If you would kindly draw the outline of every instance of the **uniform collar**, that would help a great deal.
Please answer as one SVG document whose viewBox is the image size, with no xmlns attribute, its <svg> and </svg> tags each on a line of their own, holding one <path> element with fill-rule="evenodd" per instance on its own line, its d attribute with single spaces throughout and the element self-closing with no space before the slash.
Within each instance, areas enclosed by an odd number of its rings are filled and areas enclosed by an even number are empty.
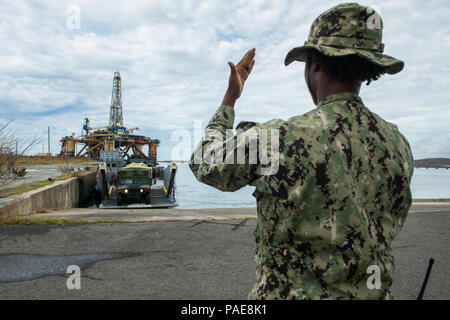
<svg viewBox="0 0 450 320">
<path fill-rule="evenodd" d="M 362 101 L 358 94 L 350 92 L 342 92 L 344 93 L 333 94 L 328 96 L 324 99 L 319 102 L 317 106 L 317 107 L 321 107 L 327 104 L 337 101 L 351 101 L 356 102 L 362 104 Z"/>
</svg>

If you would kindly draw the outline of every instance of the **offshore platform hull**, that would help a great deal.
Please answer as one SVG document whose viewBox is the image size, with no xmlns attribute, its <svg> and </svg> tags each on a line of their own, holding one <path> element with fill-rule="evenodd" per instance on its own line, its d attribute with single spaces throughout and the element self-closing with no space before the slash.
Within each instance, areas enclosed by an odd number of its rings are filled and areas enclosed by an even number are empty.
<svg viewBox="0 0 450 320">
<path fill-rule="evenodd" d="M 134 155 L 147 156 L 142 148 L 148 145 L 148 157 L 156 159 L 157 155 L 157 148 L 160 142 L 158 139 L 154 139 L 144 136 L 131 134 L 127 133 L 119 134 L 113 131 L 105 130 L 86 133 L 86 135 L 78 138 L 72 137 L 65 137 L 61 140 L 62 144 L 62 150 L 61 154 L 64 156 L 86 156 L 91 159 L 98 160 L 101 151 L 105 150 L 106 151 L 119 150 L 125 157 L 131 150 Z M 76 144 L 83 144 L 83 147 L 77 152 L 75 152 Z"/>
</svg>

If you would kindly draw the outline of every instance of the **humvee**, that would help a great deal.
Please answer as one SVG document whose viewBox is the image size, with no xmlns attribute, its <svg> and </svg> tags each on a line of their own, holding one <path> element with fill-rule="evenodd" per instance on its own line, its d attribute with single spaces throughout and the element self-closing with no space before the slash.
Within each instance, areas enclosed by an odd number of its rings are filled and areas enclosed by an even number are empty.
<svg viewBox="0 0 450 320">
<path fill-rule="evenodd" d="M 151 187 L 156 181 L 154 174 L 154 168 L 150 167 L 143 163 L 131 163 L 126 166 L 119 169 L 117 175 L 116 179 L 117 201 L 117 205 L 120 206 L 125 202 L 129 202 L 131 199 L 139 202 L 144 202 L 149 205 L 151 201 Z"/>
</svg>

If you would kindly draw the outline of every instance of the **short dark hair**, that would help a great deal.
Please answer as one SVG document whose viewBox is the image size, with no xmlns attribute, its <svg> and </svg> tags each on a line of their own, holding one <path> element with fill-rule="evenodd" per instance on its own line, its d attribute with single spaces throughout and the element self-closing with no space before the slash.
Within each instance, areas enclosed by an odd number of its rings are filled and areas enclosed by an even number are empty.
<svg viewBox="0 0 450 320">
<path fill-rule="evenodd" d="M 348 82 L 359 81 L 367 81 L 367 85 L 369 85 L 371 81 L 377 80 L 381 75 L 385 73 L 384 68 L 373 63 L 356 55 L 340 56 L 327 56 L 314 49 L 312 49 L 307 51 L 306 62 L 309 66 L 313 60 L 325 74 L 329 77 L 336 80 Z"/>
</svg>

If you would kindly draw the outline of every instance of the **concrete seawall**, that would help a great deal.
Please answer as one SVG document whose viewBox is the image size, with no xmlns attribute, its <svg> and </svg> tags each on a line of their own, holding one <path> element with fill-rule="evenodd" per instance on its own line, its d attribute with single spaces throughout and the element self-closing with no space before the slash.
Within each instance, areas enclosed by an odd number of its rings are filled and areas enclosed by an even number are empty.
<svg viewBox="0 0 450 320">
<path fill-rule="evenodd" d="M 33 214 L 34 217 L 39 218 L 40 216 L 55 217 L 65 216 L 78 218 L 83 217 L 89 218 L 90 215 L 96 218 L 99 213 L 102 218 L 107 218 L 108 214 L 115 219 L 121 219 L 142 221 L 148 219 L 148 221 L 163 220 L 167 219 L 171 220 L 200 219 L 232 219 L 238 218 L 243 219 L 256 217 L 256 208 L 250 208 L 194 209 L 150 209 L 146 210 L 142 209 L 137 210 L 111 209 L 88 209 L 78 208 L 86 203 L 95 190 L 96 180 L 96 172 L 90 172 L 82 176 L 56 182 L 47 186 L 15 196 L 10 199 L 0 199 L 0 217 L 4 217 L 27 216 Z M 434 211 L 436 205 L 450 205 L 450 199 L 413 199 L 416 208 L 427 208 L 432 205 Z M 41 214 L 37 214 L 41 210 L 51 211 Z M 58 209 L 71 209 L 76 208 L 78 209 L 66 210 L 59 211 Z M 57 212 L 50 212 L 55 209 Z"/>
<path fill-rule="evenodd" d="M 95 187 L 95 178 L 96 172 L 91 172 L 85 175 L 68 179 L 61 181 L 57 181 L 50 185 L 34 190 L 12 197 L 10 201 L 6 201 L 0 204 L 0 217 L 26 216 L 43 209 L 65 209 L 78 207 L 81 202 L 84 202 Z"/>
</svg>

